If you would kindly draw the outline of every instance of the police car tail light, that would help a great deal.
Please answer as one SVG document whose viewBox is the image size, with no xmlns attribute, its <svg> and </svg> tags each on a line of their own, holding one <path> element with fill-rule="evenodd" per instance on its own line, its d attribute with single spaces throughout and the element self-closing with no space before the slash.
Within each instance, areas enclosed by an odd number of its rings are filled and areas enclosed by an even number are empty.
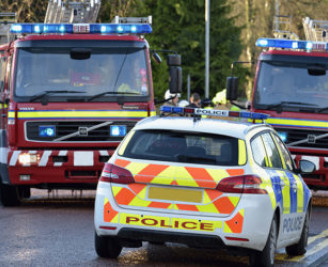
<svg viewBox="0 0 328 267">
<path fill-rule="evenodd" d="M 106 163 L 102 172 L 100 179 L 100 181 L 107 182 L 117 183 L 122 184 L 127 184 L 134 183 L 134 179 L 133 176 L 129 170 L 122 168 L 113 164 L 107 163 Z"/>
<path fill-rule="evenodd" d="M 245 175 L 241 176 L 238 176 L 228 177 L 220 181 L 216 188 L 218 190 L 222 192 L 229 193 L 236 193 L 257 194 L 267 194 L 267 191 L 261 187 L 262 182 L 261 178 L 255 175 Z"/>
</svg>

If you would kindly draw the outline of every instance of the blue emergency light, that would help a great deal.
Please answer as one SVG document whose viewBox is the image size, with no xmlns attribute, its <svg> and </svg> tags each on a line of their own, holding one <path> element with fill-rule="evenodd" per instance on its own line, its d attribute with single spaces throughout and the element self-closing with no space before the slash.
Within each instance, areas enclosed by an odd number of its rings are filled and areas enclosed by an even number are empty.
<svg viewBox="0 0 328 267">
<path fill-rule="evenodd" d="M 19 24 L 11 24 L 11 33 L 20 34 L 42 34 L 53 33 L 63 34 L 67 33 L 71 34 L 75 33 L 84 34 L 88 33 L 89 34 L 147 34 L 152 32 L 151 24 L 115 24 L 111 23 L 105 24 L 85 24 L 81 23 L 75 24 L 54 24 L 32 23 L 23 23 Z"/>
<path fill-rule="evenodd" d="M 325 42 L 319 42 L 303 41 L 283 39 L 260 38 L 259 38 L 256 42 L 256 46 L 260 47 L 269 48 L 275 48 L 294 49 L 298 49 L 310 51 L 312 50 L 321 51 L 327 51 L 327 43 Z"/>
<path fill-rule="evenodd" d="M 49 126 L 39 126 L 39 137 L 55 137 L 56 135 L 56 127 L 51 125 Z"/>
<path fill-rule="evenodd" d="M 229 117 L 242 118 L 255 119 L 264 120 L 268 118 L 269 116 L 268 114 L 252 112 L 244 111 L 240 111 L 219 110 L 213 109 L 191 108 L 176 107 L 166 106 L 162 106 L 159 110 L 163 113 L 169 113 L 185 115 L 190 115 L 203 116 L 201 115 L 220 117 Z"/>
</svg>

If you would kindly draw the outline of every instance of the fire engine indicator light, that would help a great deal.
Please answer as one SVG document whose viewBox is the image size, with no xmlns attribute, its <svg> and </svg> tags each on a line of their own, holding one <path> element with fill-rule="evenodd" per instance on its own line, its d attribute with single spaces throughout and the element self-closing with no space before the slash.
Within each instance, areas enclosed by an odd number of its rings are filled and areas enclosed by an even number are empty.
<svg viewBox="0 0 328 267">
<path fill-rule="evenodd" d="M 39 126 L 39 136 L 42 137 L 55 137 L 56 135 L 56 130 L 55 126 Z"/>
<path fill-rule="evenodd" d="M 124 137 L 126 134 L 126 126 L 124 125 L 111 125 L 110 128 L 110 135 L 114 137 Z"/>
<path fill-rule="evenodd" d="M 147 34 L 153 32 L 150 24 L 95 24 L 45 24 L 39 23 L 37 24 L 23 23 L 21 24 L 11 24 L 11 33 L 22 34 L 36 34 L 57 33 L 61 34 L 68 33 L 73 34 L 71 33 L 87 34 L 85 33 L 96 34 L 143 34 Z"/>
</svg>

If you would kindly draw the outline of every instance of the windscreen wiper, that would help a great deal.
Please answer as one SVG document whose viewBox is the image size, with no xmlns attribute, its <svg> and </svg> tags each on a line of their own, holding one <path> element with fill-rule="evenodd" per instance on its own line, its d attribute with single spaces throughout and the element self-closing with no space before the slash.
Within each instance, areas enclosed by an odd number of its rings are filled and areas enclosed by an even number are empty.
<svg viewBox="0 0 328 267">
<path fill-rule="evenodd" d="M 104 92 L 97 94 L 93 96 L 88 99 L 87 98 L 87 102 L 91 101 L 92 100 L 108 94 L 117 95 L 139 95 L 141 94 L 130 92 L 119 92 L 107 91 L 105 92 Z"/>
<path fill-rule="evenodd" d="M 278 113 L 282 112 L 284 107 L 289 107 L 289 105 L 294 105 L 298 107 L 305 107 L 303 106 L 311 107 L 318 106 L 315 104 L 311 104 L 303 102 L 289 101 L 283 101 L 278 104 L 268 105 L 267 108 L 271 110 L 277 110 Z"/>
<path fill-rule="evenodd" d="M 328 110 L 328 105 L 327 107 L 321 108 L 316 111 L 318 113 L 320 113 L 326 110 Z"/>
<path fill-rule="evenodd" d="M 30 98 L 30 102 L 34 102 L 34 101 L 50 94 L 54 94 L 63 93 L 63 94 L 70 93 L 85 93 L 85 91 L 81 91 L 65 90 L 48 90 L 50 91 L 45 91 L 39 94 L 37 94 L 33 96 Z"/>
</svg>

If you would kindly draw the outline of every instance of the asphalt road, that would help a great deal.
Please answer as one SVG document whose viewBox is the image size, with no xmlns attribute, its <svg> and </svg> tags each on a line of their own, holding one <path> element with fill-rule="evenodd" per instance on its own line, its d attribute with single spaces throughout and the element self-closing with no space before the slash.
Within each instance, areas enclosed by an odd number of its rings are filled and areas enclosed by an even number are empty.
<svg viewBox="0 0 328 267">
<path fill-rule="evenodd" d="M 118 260 L 99 259 L 94 250 L 94 237 L 93 212 L 94 192 L 83 191 L 82 196 L 78 191 L 72 195 L 70 191 L 62 192 L 58 196 L 54 194 L 47 195 L 45 191 L 34 191 L 32 199 L 23 203 L 21 207 L 11 208 L 0 207 L 0 266 L 237 266 L 248 266 L 248 258 L 215 251 L 191 249 L 180 245 L 168 244 L 163 246 L 144 243 L 142 248 L 135 249 L 124 249 Z M 276 258 L 277 266 L 323 266 L 326 261 L 325 255 L 328 254 L 328 208 L 315 206 L 313 212 L 310 228 L 310 243 L 308 252 L 305 256 L 296 258 L 288 258 L 282 251 L 278 251 Z"/>
</svg>

